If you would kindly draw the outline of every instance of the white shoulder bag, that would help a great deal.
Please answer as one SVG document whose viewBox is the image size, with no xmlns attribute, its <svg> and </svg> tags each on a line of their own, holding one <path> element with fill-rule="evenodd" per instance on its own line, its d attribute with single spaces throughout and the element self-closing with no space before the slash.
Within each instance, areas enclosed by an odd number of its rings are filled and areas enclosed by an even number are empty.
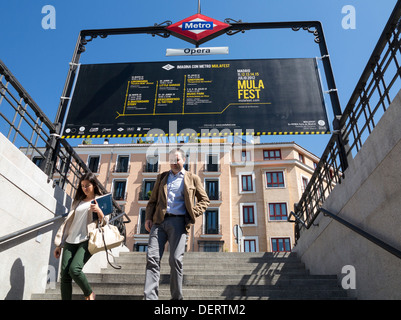
<svg viewBox="0 0 401 320">
<path fill-rule="evenodd" d="M 107 221 L 107 224 L 102 227 L 100 226 L 89 233 L 89 239 L 88 250 L 92 255 L 103 250 L 105 250 L 108 262 L 113 268 L 117 269 L 121 269 L 121 266 L 115 266 L 110 263 L 108 256 L 108 250 L 119 246 L 123 243 L 125 237 L 121 235 L 117 227 L 113 225 L 110 225 Z"/>
</svg>

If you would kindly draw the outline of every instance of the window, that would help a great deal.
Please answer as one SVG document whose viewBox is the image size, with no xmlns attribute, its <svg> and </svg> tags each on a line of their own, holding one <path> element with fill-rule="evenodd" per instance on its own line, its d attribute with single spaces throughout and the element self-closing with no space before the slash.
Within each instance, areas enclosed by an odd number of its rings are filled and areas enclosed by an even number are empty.
<svg viewBox="0 0 401 320">
<path fill-rule="evenodd" d="M 254 206 L 252 205 L 245 205 L 243 206 L 242 206 L 243 224 L 255 224 L 255 213 Z"/>
<path fill-rule="evenodd" d="M 89 156 L 88 162 L 88 166 L 90 170 L 94 173 L 97 173 L 98 171 L 100 156 Z"/>
<path fill-rule="evenodd" d="M 219 252 L 220 250 L 220 245 L 215 243 L 204 243 L 203 246 L 203 252 Z"/>
<path fill-rule="evenodd" d="M 243 162 L 247 161 L 251 161 L 251 152 L 246 150 L 242 150 L 241 157 L 241 161 Z"/>
<path fill-rule="evenodd" d="M 147 157 L 147 161 L 144 170 L 144 172 L 158 172 L 158 168 L 159 166 L 158 161 L 158 157 L 156 156 L 150 156 L 152 157 Z"/>
<path fill-rule="evenodd" d="M 113 198 L 116 200 L 126 200 L 126 192 L 125 194 L 126 186 L 126 180 L 114 180 L 113 187 Z"/>
<path fill-rule="evenodd" d="M 270 220 L 279 221 L 287 220 L 287 207 L 286 203 L 269 203 L 269 218 Z"/>
<path fill-rule="evenodd" d="M 204 234 L 219 234 L 219 226 L 218 221 L 219 223 L 218 209 L 210 209 L 205 211 L 204 216 Z"/>
<path fill-rule="evenodd" d="M 299 153 L 299 160 L 300 162 L 305 164 L 305 160 L 303 154 Z"/>
<path fill-rule="evenodd" d="M 149 234 L 149 233 L 145 228 L 145 218 L 146 210 L 145 208 L 141 208 L 140 210 L 139 219 L 139 231 L 138 229 L 139 234 Z"/>
<path fill-rule="evenodd" d="M 257 252 L 256 249 L 256 240 L 252 239 L 244 239 L 244 252 Z"/>
<path fill-rule="evenodd" d="M 40 167 L 42 163 L 43 160 L 45 160 L 41 157 L 40 157 L 34 156 L 36 157 L 33 157 L 32 161 L 36 166 Z"/>
<path fill-rule="evenodd" d="M 271 239 L 272 243 L 272 252 L 291 252 L 290 239 L 291 238 L 273 238 Z"/>
<path fill-rule="evenodd" d="M 61 158 L 60 159 L 58 165 L 58 172 L 62 174 L 66 172 L 63 171 L 66 169 L 66 165 L 65 167 L 67 160 L 67 159 L 63 157 Z"/>
<path fill-rule="evenodd" d="M 222 241 L 199 241 L 198 243 L 200 253 L 201 252 L 222 252 L 224 242 Z"/>
<path fill-rule="evenodd" d="M 303 192 L 305 191 L 307 186 L 308 186 L 309 181 L 306 177 L 302 177 L 302 192 Z"/>
<path fill-rule="evenodd" d="M 256 202 L 248 202 L 246 203 L 240 203 L 240 209 L 239 207 L 240 213 L 240 225 L 244 227 L 251 226 L 257 226 L 257 206 Z"/>
<path fill-rule="evenodd" d="M 140 252 L 147 252 L 148 246 L 147 242 L 146 244 L 144 243 L 138 243 L 134 245 L 135 250 L 133 251 Z"/>
<path fill-rule="evenodd" d="M 253 191 L 253 187 L 252 176 L 251 174 L 249 175 L 241 175 L 241 190 L 246 192 L 247 191 Z"/>
<path fill-rule="evenodd" d="M 186 160 L 183 167 L 186 171 L 190 171 L 189 170 L 190 154 L 188 152 L 186 155 Z"/>
<path fill-rule="evenodd" d="M 208 154 L 206 160 L 207 158 L 206 171 L 211 172 L 218 172 L 218 155 L 216 155 Z"/>
<path fill-rule="evenodd" d="M 205 182 L 205 186 L 206 192 L 210 200 L 219 200 L 219 181 L 217 180 L 206 180 Z"/>
<path fill-rule="evenodd" d="M 128 172 L 129 166 L 129 156 L 118 156 L 117 161 L 116 168 L 115 172 Z"/>
<path fill-rule="evenodd" d="M 266 179 L 267 187 L 269 188 L 273 188 L 284 187 L 284 176 L 283 172 L 266 172 Z"/>
<path fill-rule="evenodd" d="M 157 181 L 154 179 L 148 179 L 143 181 L 142 198 L 142 200 L 149 200 L 155 183 Z"/>
<path fill-rule="evenodd" d="M 281 160 L 281 150 L 277 149 L 279 150 L 264 150 L 263 153 L 264 160 Z"/>
</svg>

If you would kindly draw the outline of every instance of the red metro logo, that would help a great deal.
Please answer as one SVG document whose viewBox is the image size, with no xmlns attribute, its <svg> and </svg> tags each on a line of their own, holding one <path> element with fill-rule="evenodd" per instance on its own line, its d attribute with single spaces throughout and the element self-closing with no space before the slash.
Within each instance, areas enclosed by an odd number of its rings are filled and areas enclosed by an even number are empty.
<svg viewBox="0 0 401 320">
<path fill-rule="evenodd" d="M 208 17 L 201 14 L 196 14 L 192 16 L 178 22 L 167 27 L 165 27 L 177 37 L 190 42 L 194 44 L 200 44 L 210 40 L 222 34 L 230 25 Z"/>
</svg>

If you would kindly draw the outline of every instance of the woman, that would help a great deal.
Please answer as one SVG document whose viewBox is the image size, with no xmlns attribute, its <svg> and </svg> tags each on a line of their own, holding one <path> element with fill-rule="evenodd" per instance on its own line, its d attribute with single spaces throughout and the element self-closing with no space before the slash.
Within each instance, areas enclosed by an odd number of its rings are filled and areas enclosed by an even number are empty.
<svg viewBox="0 0 401 320">
<path fill-rule="evenodd" d="M 61 254 L 61 247 L 63 251 L 61 266 L 61 296 L 63 300 L 72 300 L 72 279 L 80 287 L 85 296 L 85 300 L 95 300 L 95 295 L 82 269 L 91 256 L 88 250 L 88 246 L 89 232 L 93 230 L 97 227 L 98 221 L 103 223 L 104 214 L 94 199 L 102 194 L 93 173 L 88 173 L 81 178 L 78 187 L 72 206 L 73 210 L 72 209 L 58 231 L 54 241 L 56 248 L 54 251 L 54 255 L 57 260 Z"/>
</svg>

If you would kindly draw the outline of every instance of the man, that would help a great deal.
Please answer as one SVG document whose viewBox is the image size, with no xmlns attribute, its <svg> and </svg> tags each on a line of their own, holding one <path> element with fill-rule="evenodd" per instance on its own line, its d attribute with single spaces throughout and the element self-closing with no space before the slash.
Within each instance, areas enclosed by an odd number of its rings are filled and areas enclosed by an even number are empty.
<svg viewBox="0 0 401 320">
<path fill-rule="evenodd" d="M 179 149 L 174 149 L 169 154 L 170 166 L 171 170 L 159 174 L 156 180 L 151 197 L 146 208 L 145 223 L 146 230 L 150 232 L 147 255 L 146 274 L 144 294 L 146 300 L 153 300 L 158 299 L 158 293 L 160 274 L 160 262 L 163 255 L 165 245 L 168 240 L 170 251 L 169 263 L 171 268 L 170 275 L 170 287 L 171 295 L 173 300 L 179 300 L 183 299 L 182 293 L 183 271 L 183 257 L 185 249 L 186 237 L 191 224 L 195 223 L 195 218 L 202 215 L 210 203 L 209 199 L 202 185 L 200 178 L 196 175 L 186 171 L 183 167 L 185 162 L 185 155 L 183 151 Z M 196 196 L 197 201 L 195 205 L 194 201 Z"/>
</svg>

